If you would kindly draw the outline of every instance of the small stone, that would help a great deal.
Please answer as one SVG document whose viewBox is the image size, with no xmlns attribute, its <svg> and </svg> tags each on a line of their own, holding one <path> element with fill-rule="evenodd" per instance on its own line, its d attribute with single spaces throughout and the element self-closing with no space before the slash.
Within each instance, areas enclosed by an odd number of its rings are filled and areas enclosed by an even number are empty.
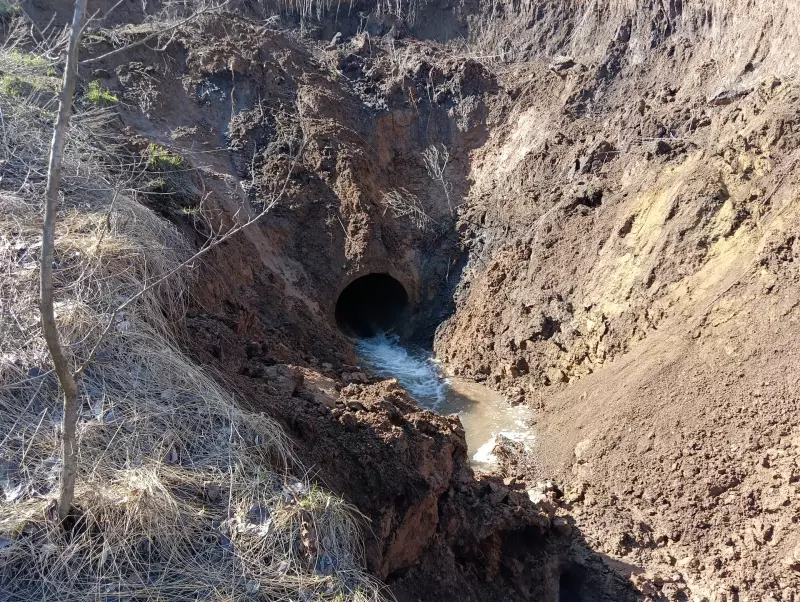
<svg viewBox="0 0 800 602">
<path fill-rule="evenodd" d="M 559 72 L 568 70 L 575 66 L 576 64 L 573 58 L 569 56 L 558 55 L 553 58 L 550 68 L 552 71 Z"/>
<path fill-rule="evenodd" d="M 489 485 L 490 491 L 489 498 L 491 505 L 498 505 L 504 501 L 508 497 L 509 493 L 509 489 L 503 485 L 499 483 L 494 482 L 490 482 Z"/>
<path fill-rule="evenodd" d="M 790 505 L 795 493 L 794 487 L 790 486 L 781 486 L 781 487 L 766 491 L 762 495 L 761 503 L 764 510 L 768 512 L 775 512 Z"/>
<path fill-rule="evenodd" d="M 502 373 L 503 378 L 518 378 L 521 374 L 517 367 L 515 363 L 510 363 L 503 366 Z"/>
<path fill-rule="evenodd" d="M 537 483 L 535 489 L 539 490 L 545 493 L 553 493 L 556 498 L 560 497 L 564 494 L 559 487 L 554 481 L 550 480 L 545 480 Z"/>
<path fill-rule="evenodd" d="M 322 391 L 316 390 L 318 391 L 311 391 L 312 399 L 317 403 L 331 409 L 335 408 L 337 403 L 337 399 L 330 395 Z"/>
<path fill-rule="evenodd" d="M 347 403 L 346 401 L 346 406 L 349 410 L 354 411 L 366 411 L 366 407 L 360 402 L 356 401 L 348 401 Z"/>
<path fill-rule="evenodd" d="M 565 502 L 569 504 L 573 504 L 581 502 L 585 500 L 585 497 L 589 487 L 588 483 L 582 482 L 567 490 L 565 497 Z"/>
<path fill-rule="evenodd" d="M 287 365 L 275 365 L 264 368 L 263 376 L 274 389 L 279 394 L 289 397 L 294 396 L 300 386 L 304 380 L 304 374 L 299 370 Z"/>
<path fill-rule="evenodd" d="M 528 489 L 527 493 L 529 500 L 534 504 L 538 504 L 543 501 L 547 499 L 547 495 L 543 492 L 536 489 Z"/>
<path fill-rule="evenodd" d="M 800 571 L 800 544 L 798 544 L 788 556 L 784 559 L 783 564 L 792 570 L 796 571 Z"/>
<path fill-rule="evenodd" d="M 552 502 L 545 498 L 546 499 L 542 499 L 535 503 L 539 508 L 541 510 L 547 515 L 548 519 L 552 519 L 555 515 L 556 510 L 556 506 Z M 530 490 L 528 493 L 530 499 Z"/>
<path fill-rule="evenodd" d="M 382 398 L 379 403 L 380 407 L 384 410 L 391 421 L 395 421 L 401 419 L 402 415 L 400 411 L 392 402 L 385 398 Z"/>
<path fill-rule="evenodd" d="M 653 439 L 648 436 L 639 440 L 638 444 L 636 449 L 638 454 L 643 454 L 648 452 L 653 449 Z"/>
<path fill-rule="evenodd" d="M 720 495 L 727 489 L 723 485 L 715 483 L 708 484 L 708 492 L 713 498 Z"/>
<path fill-rule="evenodd" d="M 348 412 L 344 412 L 339 418 L 339 422 L 348 430 L 353 431 L 357 426 L 358 422 L 354 414 Z"/>
<path fill-rule="evenodd" d="M 562 535 L 568 536 L 572 534 L 573 529 L 567 519 L 563 517 L 554 517 L 552 520 L 552 525 L 555 531 Z"/>
<path fill-rule="evenodd" d="M 672 148 L 669 143 L 662 139 L 656 142 L 655 147 L 654 154 L 657 156 L 662 156 L 670 154 L 672 152 Z"/>
<path fill-rule="evenodd" d="M 732 477 L 721 477 L 719 480 L 708 483 L 708 492 L 710 496 L 714 497 L 718 496 L 739 484 L 738 478 Z"/>
<path fill-rule="evenodd" d="M 574 454 L 576 459 L 579 463 L 584 463 L 587 459 L 592 445 L 592 441 L 590 439 L 586 439 L 579 442 L 576 446 L 574 450 Z"/>
<path fill-rule="evenodd" d="M 682 558 L 677 561 L 677 566 L 684 568 L 695 568 L 699 566 L 699 562 L 696 557 L 692 556 L 689 556 Z"/>
<path fill-rule="evenodd" d="M 749 95 L 753 91 L 752 87 L 738 90 L 733 89 L 723 90 L 708 99 L 708 104 L 712 106 L 723 106 L 731 104 L 737 100 Z"/>
</svg>

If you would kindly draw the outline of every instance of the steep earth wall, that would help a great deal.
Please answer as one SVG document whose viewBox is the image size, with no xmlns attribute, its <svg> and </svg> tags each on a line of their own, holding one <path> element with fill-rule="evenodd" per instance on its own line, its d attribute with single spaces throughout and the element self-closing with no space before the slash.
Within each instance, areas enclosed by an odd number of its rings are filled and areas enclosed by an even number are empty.
<svg viewBox="0 0 800 602">
<path fill-rule="evenodd" d="M 119 123 L 134 149 L 158 147 L 180 159 L 178 169 L 158 169 L 142 201 L 179 224 L 201 245 L 206 237 L 276 201 L 262 223 L 207 257 L 186 323 L 186 345 L 250 404 L 279 418 L 296 441 L 303 461 L 372 520 L 367 555 L 372 571 L 391 582 L 400 599 L 634 599 L 618 576 L 632 577 L 642 597 L 663 600 L 795 600 L 798 591 L 797 514 L 796 244 L 797 86 L 797 8 L 787 1 L 631 2 L 431 3 L 392 8 L 365 2 L 343 13 L 315 4 L 302 18 L 262 2 L 232 7 L 234 14 L 199 20 L 179 30 L 163 52 L 141 47 L 85 74 L 120 94 Z M 436 324 L 456 310 L 437 331 L 434 349 L 452 371 L 482 380 L 539 409 L 535 456 L 509 459 L 509 479 L 472 477 L 459 422 L 419 410 L 402 390 L 359 374 L 351 346 L 331 320 L 336 296 L 356 276 L 385 271 L 405 285 L 416 313 L 406 334 L 430 339 Z M 434 144 L 449 151 L 445 190 L 430 178 L 420 154 Z M 391 191 L 416 199 L 427 217 L 423 228 L 385 202 Z M 537 506 L 515 485 L 552 476 L 564 483 L 565 493 L 547 485 Z M 277 28 L 302 22 L 305 34 Z M 144 18 L 130 7 L 130 21 Z"/>
<path fill-rule="evenodd" d="M 437 332 L 436 350 L 455 372 L 482 379 L 539 409 L 537 458 L 508 469 L 530 478 L 556 475 L 572 488 L 564 505 L 596 548 L 623 562 L 652 599 L 793 600 L 798 594 L 795 521 L 800 502 L 797 485 L 796 282 L 798 99 L 795 41 L 785 36 L 796 29 L 797 7 L 787 4 L 701 3 L 683 3 L 601 12 L 560 23 L 570 33 L 547 49 L 570 57 L 534 56 L 499 79 L 511 96 L 505 121 L 473 156 L 471 201 L 464 219 L 472 256 L 460 284 L 456 314 Z M 552 20 L 523 29 L 536 39 Z"/>
<path fill-rule="evenodd" d="M 357 368 L 352 345 L 336 328 L 332 309 L 341 290 L 361 274 L 388 273 L 402 283 L 409 295 L 413 313 L 405 335 L 430 340 L 435 327 L 450 311 L 463 255 L 453 215 L 469 189 L 470 151 L 485 142 L 492 119 L 487 103 L 500 92 L 494 74 L 480 63 L 423 43 L 410 42 L 401 50 L 364 34 L 328 50 L 233 14 L 198 19 L 177 31 L 164 49 L 137 47 L 86 73 L 119 96 L 119 127 L 133 152 L 145 155 L 151 183 L 139 192 L 142 203 L 179 225 L 198 247 L 274 203 L 265 218 L 205 257 L 184 324 L 178 328 L 188 350 L 248 405 L 279 420 L 296 443 L 298 456 L 321 483 L 346 497 L 365 518 L 365 557 L 370 571 L 390 584 L 398 599 L 557 600 L 562 572 L 569 570 L 580 576 L 574 588 L 597 600 L 635 599 L 632 589 L 584 546 L 574 546 L 564 527 L 553 529 L 553 504 L 533 504 L 522 486 L 495 476 L 476 479 L 466 462 L 466 447 L 460 421 L 421 410 L 395 383 L 373 382 Z M 431 179 L 421 154 L 432 146 L 448 154 L 445 182 Z M 413 201 L 423 220 L 386 203 L 385 194 L 394 191 Z M 111 46 L 98 40 L 96 53 Z"/>
</svg>

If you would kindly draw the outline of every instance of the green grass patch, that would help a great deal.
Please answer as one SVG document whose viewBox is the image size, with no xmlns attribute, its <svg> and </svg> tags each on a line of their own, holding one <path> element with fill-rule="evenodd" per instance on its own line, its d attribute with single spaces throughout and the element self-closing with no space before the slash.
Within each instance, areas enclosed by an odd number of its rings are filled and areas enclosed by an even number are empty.
<svg viewBox="0 0 800 602">
<path fill-rule="evenodd" d="M 44 72 L 47 76 L 55 76 L 55 70 L 51 63 L 46 59 L 40 56 L 22 51 L 18 49 L 14 49 L 6 55 L 8 61 L 13 65 L 17 67 L 40 71 Z"/>
<path fill-rule="evenodd" d="M 59 79 L 54 77 L 38 76 L 22 76 L 5 74 L 0 76 L 0 93 L 6 96 L 20 98 L 25 98 L 37 92 L 58 93 L 61 83 Z"/>
<path fill-rule="evenodd" d="M 160 171 L 168 171 L 178 169 L 183 163 L 182 158 L 175 154 L 171 153 L 166 149 L 152 142 L 148 145 L 147 154 L 147 168 Z"/>
<path fill-rule="evenodd" d="M 89 101 L 94 104 L 101 105 L 114 104 L 119 102 L 119 97 L 106 88 L 103 88 L 99 81 L 93 81 L 89 83 L 86 96 Z"/>
<path fill-rule="evenodd" d="M 28 87 L 22 79 L 16 76 L 8 75 L 2 75 L 0 78 L 0 93 L 6 96 L 22 98 L 26 96 Z"/>
<path fill-rule="evenodd" d="M 49 93 L 57 93 L 61 86 L 61 81 L 53 64 L 44 57 L 15 48 L 10 50 L 0 50 L 0 90 L 5 96 L 24 98 L 36 93 L 44 92 Z"/>
<path fill-rule="evenodd" d="M 15 2 L 11 2 L 7 0 L 0 0 L 0 20 L 9 20 L 19 15 L 21 12 L 19 4 Z"/>
</svg>

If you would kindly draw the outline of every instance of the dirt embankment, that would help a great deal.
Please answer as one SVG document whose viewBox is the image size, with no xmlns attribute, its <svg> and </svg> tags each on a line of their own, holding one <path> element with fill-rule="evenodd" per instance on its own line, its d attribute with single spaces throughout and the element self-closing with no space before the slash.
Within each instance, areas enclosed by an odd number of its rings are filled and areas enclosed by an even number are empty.
<svg viewBox="0 0 800 602">
<path fill-rule="evenodd" d="M 750 5 L 715 6 L 705 14 L 695 2 L 658 10 L 589 15 L 550 50 L 571 56 L 534 58 L 499 79 L 510 95 L 505 121 L 473 156 L 471 201 L 464 219 L 471 256 L 460 285 L 456 314 L 437 332 L 436 351 L 456 372 L 484 380 L 539 409 L 535 458 L 508 469 L 528 478 L 556 477 L 568 487 L 564 506 L 595 548 L 626 564 L 649 599 L 795 600 L 800 587 L 797 556 L 798 466 L 797 292 L 798 90 L 795 67 L 785 61 L 799 50 L 782 29 L 796 23 L 797 9 L 779 2 L 767 17 Z M 589 46 L 581 38 L 586 31 L 609 34 Z"/>
<path fill-rule="evenodd" d="M 236 15 L 198 20 L 179 30 L 163 52 L 140 47 L 91 73 L 118 96 L 121 127 L 133 146 L 159 157 L 150 187 L 140 192 L 144 204 L 179 225 L 198 245 L 273 202 L 274 206 L 261 222 L 206 256 L 186 319 L 185 344 L 200 362 L 236 391 L 244 404 L 278 419 L 295 442 L 297 454 L 319 482 L 345 497 L 365 518 L 365 557 L 370 571 L 388 582 L 398 599 L 557 600 L 561 575 L 568 570 L 579 576 L 573 588 L 594 599 L 625 600 L 633 595 L 624 581 L 608 573 L 597 556 L 571 544 L 566 523 L 553 530 L 553 504 L 533 504 L 523 486 L 497 477 L 476 479 L 468 465 L 461 423 L 420 409 L 398 385 L 372 381 L 358 370 L 351 343 L 337 330 L 332 316 L 337 296 L 351 280 L 368 273 L 388 273 L 402 283 L 410 297 L 413 315 L 406 335 L 431 340 L 435 326 L 449 313 L 463 253 L 455 226 L 455 208 L 469 193 L 470 151 L 485 143 L 493 118 L 489 106 L 500 91 L 494 74 L 478 62 L 453 55 L 433 45 L 409 41 L 401 47 L 363 34 L 326 49 L 288 33 L 270 30 Z M 421 154 L 432 147 L 447 157 L 445 187 L 431 177 Z M 394 191 L 418 210 L 411 213 L 385 200 Z"/>
<path fill-rule="evenodd" d="M 344 35 L 327 45 L 263 27 L 242 14 L 197 21 L 178 31 L 164 53 L 141 47 L 92 73 L 120 97 L 120 122 L 135 146 L 152 144 L 179 158 L 143 194 L 146 204 L 182 226 L 197 242 L 275 200 L 263 223 L 208 256 L 187 322 L 188 340 L 197 357 L 240 391 L 245 402 L 279 418 L 296 441 L 301 459 L 370 519 L 367 561 L 405 599 L 552 599 L 622 600 L 634 595 L 587 550 L 587 542 L 652 599 L 795 600 L 799 562 L 793 527 L 798 509 L 796 334 L 796 179 L 798 90 L 791 61 L 799 49 L 788 34 L 798 17 L 791 5 L 737 2 L 606 3 L 585 13 L 570 2 L 419 8 L 421 16 L 448 15 L 437 33 L 426 19 L 342 19 Z M 455 313 L 436 333 L 436 352 L 455 372 L 487 381 L 539 409 L 537 454 L 508 469 L 522 482 L 555 475 L 567 491 L 549 488 L 536 506 L 513 480 L 475 479 L 465 464 L 465 444 L 458 422 L 422 411 L 398 387 L 361 377 L 350 345 L 332 323 L 333 303 L 352 279 L 371 272 L 389 273 L 404 285 L 416 310 L 409 333 L 426 338 L 455 305 Z M 448 153 L 445 189 L 429 176 L 421 153 L 433 146 Z M 466 51 L 408 38 L 464 35 Z M 405 201 L 403 212 L 385 198 L 392 191 Z M 316 35 L 327 37 L 333 21 L 323 18 Z M 423 213 L 422 227 L 408 216 Z"/>
</svg>

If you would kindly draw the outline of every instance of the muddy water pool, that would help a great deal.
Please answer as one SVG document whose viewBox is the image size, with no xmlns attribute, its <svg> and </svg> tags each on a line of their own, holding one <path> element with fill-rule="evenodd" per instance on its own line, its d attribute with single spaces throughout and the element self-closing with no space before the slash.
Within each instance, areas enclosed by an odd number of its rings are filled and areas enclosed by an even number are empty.
<svg viewBox="0 0 800 602">
<path fill-rule="evenodd" d="M 531 412 L 526 406 L 511 407 L 500 394 L 480 384 L 464 379 L 446 376 L 429 351 L 402 345 L 398 337 L 381 334 L 375 337 L 360 339 L 356 342 L 357 351 L 364 364 L 379 376 L 397 379 L 422 406 L 442 414 L 458 414 L 464 427 L 471 462 L 476 467 L 488 467 L 496 460 L 492 453 L 496 436 L 501 435 L 530 446 L 534 438 L 529 423 Z"/>
</svg>

